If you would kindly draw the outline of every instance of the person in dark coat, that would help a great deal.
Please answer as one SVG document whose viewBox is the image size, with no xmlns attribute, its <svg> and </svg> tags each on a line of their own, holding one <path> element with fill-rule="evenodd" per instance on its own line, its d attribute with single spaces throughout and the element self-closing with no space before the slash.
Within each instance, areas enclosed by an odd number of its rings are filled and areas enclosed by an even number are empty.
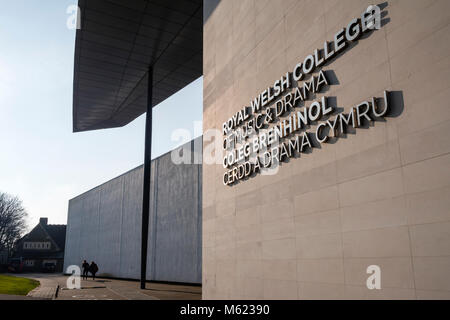
<svg viewBox="0 0 450 320">
<path fill-rule="evenodd" d="M 86 281 L 88 277 L 89 267 L 90 267 L 86 260 L 84 260 L 82 264 L 82 270 L 83 268 L 82 275 L 82 279 L 86 279 Z"/>
<path fill-rule="evenodd" d="M 95 280 L 95 276 L 99 269 L 97 265 L 94 261 L 92 261 L 90 266 L 89 267 L 89 271 L 92 275 L 93 276 L 93 280 Z"/>
</svg>

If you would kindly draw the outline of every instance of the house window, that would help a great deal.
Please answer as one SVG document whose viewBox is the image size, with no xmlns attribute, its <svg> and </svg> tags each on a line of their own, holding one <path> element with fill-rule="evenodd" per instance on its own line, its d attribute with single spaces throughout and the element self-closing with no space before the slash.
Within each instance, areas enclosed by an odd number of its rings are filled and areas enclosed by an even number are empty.
<svg viewBox="0 0 450 320">
<path fill-rule="evenodd" d="M 34 266 L 34 260 L 25 260 L 25 266 L 30 267 Z"/>
<path fill-rule="evenodd" d="M 23 247 L 24 249 L 31 250 L 36 250 L 51 249 L 51 242 L 48 241 L 44 242 L 33 242 L 27 241 L 29 242 L 24 242 Z"/>
</svg>

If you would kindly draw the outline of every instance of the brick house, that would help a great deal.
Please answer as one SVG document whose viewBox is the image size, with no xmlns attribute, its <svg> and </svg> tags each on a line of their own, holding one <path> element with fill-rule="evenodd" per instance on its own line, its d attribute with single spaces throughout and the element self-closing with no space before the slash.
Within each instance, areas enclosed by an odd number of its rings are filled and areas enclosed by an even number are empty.
<svg viewBox="0 0 450 320">
<path fill-rule="evenodd" d="M 40 218 L 40 222 L 27 234 L 17 241 L 14 248 L 13 257 L 15 260 L 20 259 L 22 266 L 22 271 L 27 272 L 37 272 L 48 271 L 63 272 L 63 266 L 66 231 L 66 225 L 50 225 L 47 218 Z"/>
</svg>

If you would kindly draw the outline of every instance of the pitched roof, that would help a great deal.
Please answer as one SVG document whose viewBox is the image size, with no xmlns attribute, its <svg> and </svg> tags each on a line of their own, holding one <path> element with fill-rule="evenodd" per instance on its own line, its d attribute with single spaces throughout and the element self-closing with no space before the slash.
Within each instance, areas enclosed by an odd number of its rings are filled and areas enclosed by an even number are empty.
<svg viewBox="0 0 450 320">
<path fill-rule="evenodd" d="M 66 225 L 45 225 L 47 226 L 43 226 L 52 239 L 53 239 L 61 250 L 64 250 L 65 246 L 66 232 Z"/>
</svg>

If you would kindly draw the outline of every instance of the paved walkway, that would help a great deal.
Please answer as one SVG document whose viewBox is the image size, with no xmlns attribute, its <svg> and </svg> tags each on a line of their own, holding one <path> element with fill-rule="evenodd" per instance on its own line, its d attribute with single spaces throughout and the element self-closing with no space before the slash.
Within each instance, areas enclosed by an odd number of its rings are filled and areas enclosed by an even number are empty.
<svg viewBox="0 0 450 320">
<path fill-rule="evenodd" d="M 24 274 L 23 277 L 30 278 L 36 280 L 40 282 L 39 286 L 28 293 L 27 296 L 30 297 L 42 300 L 51 300 L 55 299 L 59 284 L 57 280 L 50 277 L 46 275 L 34 274 Z"/>
<path fill-rule="evenodd" d="M 8 274 L 14 276 L 33 279 L 39 281 L 40 285 L 31 291 L 25 296 L 18 295 L 14 295 L 0 294 L 0 300 L 51 300 L 55 298 L 59 284 L 55 279 L 47 275 L 35 274 Z"/>
<path fill-rule="evenodd" d="M 29 293 L 28 299 L 54 299 L 57 287 L 59 286 L 57 293 L 56 300 L 176 300 L 180 299 L 185 300 L 201 300 L 201 287 L 197 286 L 151 283 L 147 283 L 145 291 L 139 288 L 140 283 L 136 281 L 110 279 L 82 280 L 80 289 L 67 289 L 67 282 L 68 276 L 59 274 L 22 274 L 19 276 L 35 279 L 40 281 L 41 285 Z"/>
</svg>

